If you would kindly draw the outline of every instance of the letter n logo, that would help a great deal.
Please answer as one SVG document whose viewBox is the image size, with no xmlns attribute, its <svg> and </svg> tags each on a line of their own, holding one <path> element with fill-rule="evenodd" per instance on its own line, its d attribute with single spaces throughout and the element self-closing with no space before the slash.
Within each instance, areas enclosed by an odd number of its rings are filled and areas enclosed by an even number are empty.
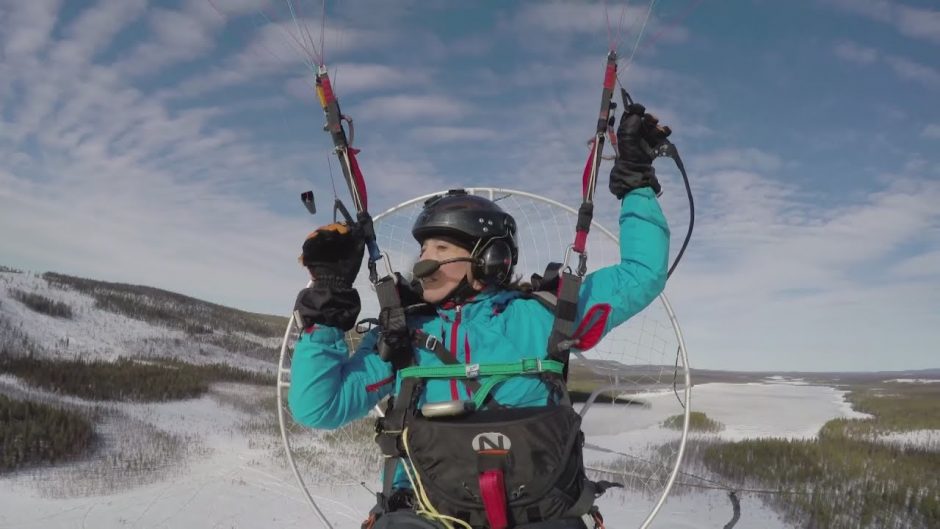
<svg viewBox="0 0 940 529">
<path fill-rule="evenodd" d="M 499 432 L 485 432 L 479 434 L 472 439 L 472 446 L 474 450 L 481 454 L 504 455 L 508 453 L 511 447 L 511 441 L 509 437 Z"/>
</svg>

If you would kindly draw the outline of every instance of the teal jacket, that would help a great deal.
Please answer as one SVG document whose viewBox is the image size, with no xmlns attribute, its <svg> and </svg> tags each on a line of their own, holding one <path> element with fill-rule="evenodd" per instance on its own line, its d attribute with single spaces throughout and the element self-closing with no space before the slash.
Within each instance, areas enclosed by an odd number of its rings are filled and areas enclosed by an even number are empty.
<svg viewBox="0 0 940 529">
<path fill-rule="evenodd" d="M 381 360 L 376 353 L 377 333 L 373 330 L 365 335 L 356 352 L 350 356 L 342 330 L 317 325 L 311 332 L 303 332 L 296 344 L 292 362 L 289 404 L 294 420 L 313 428 L 332 429 L 365 416 L 381 399 L 396 390 L 398 382 L 390 364 Z M 606 312 L 605 334 L 645 308 L 661 293 L 665 286 L 668 262 L 669 228 L 653 191 L 644 187 L 630 193 L 622 199 L 620 215 L 620 263 L 594 271 L 586 276 L 582 285 L 578 305 L 578 321 L 593 309 L 593 314 Z M 409 326 L 419 327 L 432 336 L 439 338 L 461 363 L 507 362 L 524 358 L 545 358 L 554 316 L 538 300 L 525 298 L 517 291 L 486 290 L 461 306 L 437 309 L 437 314 L 409 320 Z M 521 407 L 545 405 L 549 389 L 536 377 L 513 377 L 495 387 L 492 394 L 500 404 Z M 425 403 L 469 398 L 469 394 L 461 381 L 429 380 L 422 399 Z M 417 348 L 417 364 L 424 366 L 443 365 L 431 350 Z"/>
</svg>

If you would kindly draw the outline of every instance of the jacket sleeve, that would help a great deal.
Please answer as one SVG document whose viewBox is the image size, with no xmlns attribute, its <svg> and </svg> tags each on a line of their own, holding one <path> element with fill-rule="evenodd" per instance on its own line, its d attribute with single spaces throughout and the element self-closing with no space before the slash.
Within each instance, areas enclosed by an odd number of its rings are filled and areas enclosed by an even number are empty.
<svg viewBox="0 0 940 529">
<path fill-rule="evenodd" d="M 581 288 L 578 306 L 578 321 L 585 323 L 585 314 L 589 315 L 588 320 L 596 321 L 598 317 L 606 318 L 603 335 L 644 309 L 663 291 L 667 277 L 670 233 L 667 223 L 654 192 L 649 188 L 640 188 L 629 193 L 622 199 L 619 219 L 620 231 L 620 263 L 597 270 L 587 276 Z"/>
<path fill-rule="evenodd" d="M 394 375 L 390 364 L 381 360 L 375 352 L 378 331 L 373 330 L 365 335 L 355 354 L 349 356 L 343 332 L 333 327 L 319 326 L 303 332 L 295 345 L 291 368 L 291 383 L 288 396 L 289 407 L 295 420 L 306 426 L 325 429 L 337 428 L 353 420 L 364 417 L 375 404 L 385 396 L 391 393 L 394 387 Z"/>
</svg>

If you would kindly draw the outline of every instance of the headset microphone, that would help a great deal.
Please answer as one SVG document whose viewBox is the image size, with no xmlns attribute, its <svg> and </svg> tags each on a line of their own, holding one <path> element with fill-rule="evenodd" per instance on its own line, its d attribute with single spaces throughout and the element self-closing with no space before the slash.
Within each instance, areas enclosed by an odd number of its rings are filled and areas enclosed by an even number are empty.
<svg viewBox="0 0 940 529">
<path fill-rule="evenodd" d="M 454 262 L 469 262 L 473 263 L 478 260 L 470 257 L 458 257 L 439 261 L 431 259 L 426 260 L 422 260 L 416 263 L 413 268 L 413 276 L 420 279 L 430 276 L 439 269 L 442 265 Z"/>
</svg>

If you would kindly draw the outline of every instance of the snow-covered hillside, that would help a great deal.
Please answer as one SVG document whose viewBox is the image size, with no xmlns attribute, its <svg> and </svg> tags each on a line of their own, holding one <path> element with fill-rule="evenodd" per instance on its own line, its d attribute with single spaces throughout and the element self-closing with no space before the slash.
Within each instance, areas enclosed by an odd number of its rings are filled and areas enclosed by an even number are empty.
<svg viewBox="0 0 940 529">
<path fill-rule="evenodd" d="M 278 336 L 259 336 L 254 333 L 212 329 L 208 322 L 194 322 L 213 332 L 195 334 L 158 322 L 132 318 L 111 310 L 103 310 L 93 296 L 46 280 L 42 276 L 27 272 L 0 271 L 0 344 L 8 343 L 13 352 L 21 348 L 23 337 L 39 348 L 41 353 L 61 358 L 75 358 L 112 360 L 121 357 L 138 358 L 155 357 L 171 357 L 196 364 L 222 362 L 245 368 L 270 371 L 274 369 L 275 349 L 281 344 Z M 53 317 L 33 310 L 15 297 L 18 292 L 38 295 L 55 302 L 63 303 L 71 309 L 72 318 Z M 216 344 L 225 342 L 219 338 L 242 345 L 243 351 L 236 351 Z M 140 304 L 149 302 L 146 295 L 140 295 Z M 180 310 L 186 309 L 181 302 Z"/>
</svg>

